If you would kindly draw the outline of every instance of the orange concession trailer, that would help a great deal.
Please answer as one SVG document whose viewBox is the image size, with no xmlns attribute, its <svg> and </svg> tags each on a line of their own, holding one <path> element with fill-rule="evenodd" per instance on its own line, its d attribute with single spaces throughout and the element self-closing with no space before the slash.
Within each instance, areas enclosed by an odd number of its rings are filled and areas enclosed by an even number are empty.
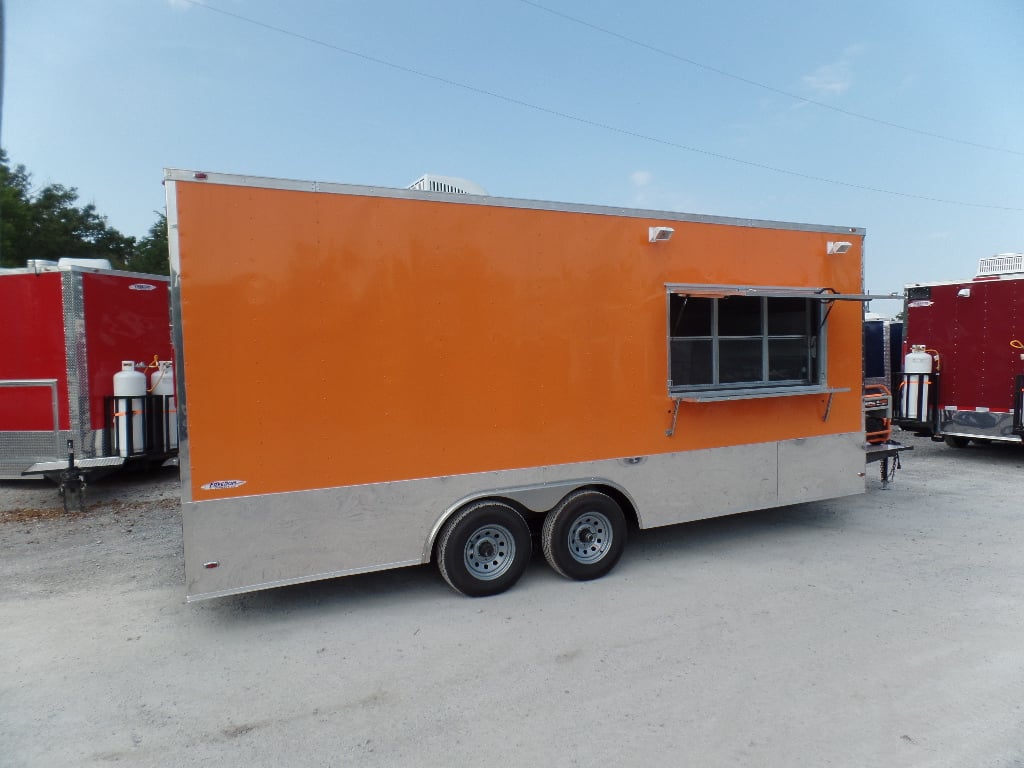
<svg viewBox="0 0 1024 768">
<path fill-rule="evenodd" d="M 576 580 L 607 574 L 623 552 L 630 525 L 646 528 L 864 492 L 864 441 L 861 405 L 862 229 L 169 170 L 165 173 L 172 267 L 171 293 L 177 369 L 187 596 L 196 599 L 434 561 L 452 588 L 472 596 L 500 593 L 521 577 L 536 542 L 556 572 Z"/>
</svg>

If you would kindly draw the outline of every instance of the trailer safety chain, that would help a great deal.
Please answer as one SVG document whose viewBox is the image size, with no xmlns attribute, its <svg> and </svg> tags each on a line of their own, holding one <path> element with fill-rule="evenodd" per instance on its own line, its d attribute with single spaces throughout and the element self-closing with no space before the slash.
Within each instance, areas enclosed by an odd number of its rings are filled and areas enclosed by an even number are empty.
<svg viewBox="0 0 1024 768">
<path fill-rule="evenodd" d="M 893 457 L 892 465 L 890 471 L 890 461 L 888 457 L 884 458 L 879 462 L 880 466 L 880 477 L 883 490 L 888 490 L 891 482 L 895 479 L 896 470 L 901 469 L 900 456 L 898 452 Z"/>
</svg>

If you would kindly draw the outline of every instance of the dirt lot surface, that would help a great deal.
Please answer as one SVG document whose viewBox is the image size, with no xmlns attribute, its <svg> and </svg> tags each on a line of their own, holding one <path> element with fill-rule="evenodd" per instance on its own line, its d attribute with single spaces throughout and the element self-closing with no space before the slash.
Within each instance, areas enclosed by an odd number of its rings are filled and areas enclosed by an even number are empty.
<svg viewBox="0 0 1024 768">
<path fill-rule="evenodd" d="M 922 439 L 904 438 L 913 446 L 892 489 L 882 491 L 872 464 L 866 495 L 636 533 L 617 569 L 603 580 L 578 584 L 557 577 L 538 557 L 513 591 L 478 601 L 451 593 L 431 566 L 360 576 L 186 605 L 176 474 L 110 478 L 89 489 L 87 513 L 64 516 L 52 486 L 0 483 L 0 765 L 5 766 L 695 766 L 960 766 L 1024 767 L 1024 507 L 1020 495 L 1024 449 L 973 446 L 960 451 Z"/>
</svg>

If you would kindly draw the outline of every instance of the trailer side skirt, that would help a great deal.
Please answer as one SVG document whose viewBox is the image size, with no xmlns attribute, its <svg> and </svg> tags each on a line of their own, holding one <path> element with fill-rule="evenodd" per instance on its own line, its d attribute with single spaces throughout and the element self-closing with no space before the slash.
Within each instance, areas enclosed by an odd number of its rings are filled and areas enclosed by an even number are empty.
<svg viewBox="0 0 1024 768">
<path fill-rule="evenodd" d="M 863 433 L 850 433 L 783 441 L 562 465 L 185 503 L 183 509 L 187 595 L 191 601 L 310 581 L 430 562 L 434 540 L 449 515 L 471 500 L 486 497 L 511 498 L 530 511 L 544 512 L 571 490 L 584 486 L 608 486 L 620 490 L 633 504 L 642 529 L 865 492 Z"/>
<path fill-rule="evenodd" d="M 940 410 L 939 433 L 943 436 L 954 436 L 974 439 L 1018 443 L 1022 441 L 1021 436 L 1014 433 L 1014 412 L 999 412 L 984 410 L 962 410 L 948 407 Z"/>
</svg>

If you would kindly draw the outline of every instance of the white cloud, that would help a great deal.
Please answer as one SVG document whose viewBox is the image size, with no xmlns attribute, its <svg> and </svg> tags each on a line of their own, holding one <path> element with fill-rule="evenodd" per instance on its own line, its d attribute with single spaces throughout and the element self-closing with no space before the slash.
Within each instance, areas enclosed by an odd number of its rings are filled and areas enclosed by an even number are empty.
<svg viewBox="0 0 1024 768">
<path fill-rule="evenodd" d="M 862 50 L 862 46 L 856 45 L 847 47 L 837 60 L 820 66 L 810 74 L 803 76 L 802 83 L 808 89 L 819 95 L 835 95 L 844 93 L 852 86 L 854 79 L 852 69 L 853 61 Z"/>
<path fill-rule="evenodd" d="M 639 170 L 634 172 L 630 175 L 630 179 L 633 185 L 638 188 L 649 186 L 653 179 L 653 174 L 648 171 Z"/>
</svg>

